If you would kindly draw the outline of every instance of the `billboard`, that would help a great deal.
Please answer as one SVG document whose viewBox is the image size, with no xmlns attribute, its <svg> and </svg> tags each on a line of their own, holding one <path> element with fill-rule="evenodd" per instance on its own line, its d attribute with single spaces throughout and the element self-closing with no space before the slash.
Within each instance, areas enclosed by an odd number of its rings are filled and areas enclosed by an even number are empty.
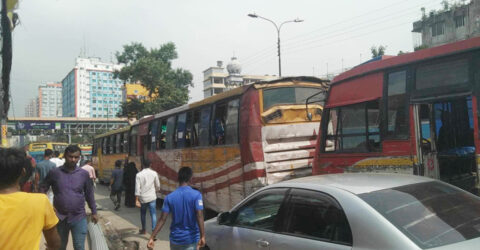
<svg viewBox="0 0 480 250">
<path fill-rule="evenodd" d="M 58 122 L 18 122 L 15 124 L 15 128 L 18 130 L 26 130 L 37 129 L 41 130 L 54 129 L 61 129 L 64 127 L 62 123 Z"/>
</svg>

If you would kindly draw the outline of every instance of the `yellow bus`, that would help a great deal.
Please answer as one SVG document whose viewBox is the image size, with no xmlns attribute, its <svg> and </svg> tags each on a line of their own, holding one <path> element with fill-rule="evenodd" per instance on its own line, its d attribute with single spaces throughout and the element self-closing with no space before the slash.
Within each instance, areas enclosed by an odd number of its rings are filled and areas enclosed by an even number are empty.
<svg viewBox="0 0 480 250">
<path fill-rule="evenodd" d="M 43 160 L 44 154 L 45 149 L 50 149 L 54 151 L 59 151 L 60 153 L 60 158 L 64 157 L 63 156 L 63 153 L 65 149 L 68 145 L 68 143 L 54 142 L 36 142 L 28 144 L 27 149 L 30 155 L 38 162 Z"/>
<path fill-rule="evenodd" d="M 100 183 L 108 183 L 116 160 L 120 160 L 124 161 L 127 157 L 128 149 L 128 134 L 131 126 L 127 126 L 122 128 L 105 133 L 94 137 L 92 157 L 92 162 L 97 174 L 97 177 Z"/>
</svg>

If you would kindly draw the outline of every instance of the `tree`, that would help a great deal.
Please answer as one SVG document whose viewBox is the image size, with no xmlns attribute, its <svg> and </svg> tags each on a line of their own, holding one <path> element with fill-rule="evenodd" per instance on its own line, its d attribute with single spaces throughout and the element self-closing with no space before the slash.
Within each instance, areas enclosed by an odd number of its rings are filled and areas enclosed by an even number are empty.
<svg viewBox="0 0 480 250">
<path fill-rule="evenodd" d="M 387 46 L 379 45 L 381 46 L 375 47 L 377 46 L 372 46 L 371 48 L 372 58 L 377 58 L 375 57 L 383 56 L 385 53 L 385 49 L 386 51 Z"/>
<path fill-rule="evenodd" d="M 147 49 L 140 43 L 133 43 L 128 45 L 124 45 L 122 52 L 116 52 L 116 57 L 119 63 L 126 65 L 114 75 L 126 82 L 142 84 L 149 92 L 149 100 L 144 101 L 136 100 L 131 100 L 122 104 L 122 108 L 118 115 L 139 118 L 147 114 L 151 114 L 156 113 L 176 107 L 184 104 L 188 101 L 189 87 L 194 87 L 192 82 L 193 76 L 189 71 L 180 68 L 172 69 L 172 61 L 178 57 L 174 43 L 170 42 L 162 45 L 158 48 Z"/>
</svg>

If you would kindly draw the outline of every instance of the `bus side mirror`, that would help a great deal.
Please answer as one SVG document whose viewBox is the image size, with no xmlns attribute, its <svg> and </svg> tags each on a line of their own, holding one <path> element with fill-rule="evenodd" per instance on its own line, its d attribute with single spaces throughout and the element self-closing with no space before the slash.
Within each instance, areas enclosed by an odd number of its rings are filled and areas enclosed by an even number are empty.
<svg viewBox="0 0 480 250">
<path fill-rule="evenodd" d="M 312 121 L 312 113 L 308 112 L 307 113 L 307 117 L 309 121 Z"/>
</svg>

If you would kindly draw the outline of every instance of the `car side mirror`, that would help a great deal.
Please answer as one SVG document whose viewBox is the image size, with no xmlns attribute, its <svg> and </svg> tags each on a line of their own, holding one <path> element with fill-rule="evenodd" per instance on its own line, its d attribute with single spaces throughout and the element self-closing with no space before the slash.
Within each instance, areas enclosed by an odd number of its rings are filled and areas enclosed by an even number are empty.
<svg viewBox="0 0 480 250">
<path fill-rule="evenodd" d="M 232 215 L 230 212 L 223 212 L 219 214 L 217 218 L 217 223 L 220 225 L 225 225 L 230 223 Z"/>
</svg>

